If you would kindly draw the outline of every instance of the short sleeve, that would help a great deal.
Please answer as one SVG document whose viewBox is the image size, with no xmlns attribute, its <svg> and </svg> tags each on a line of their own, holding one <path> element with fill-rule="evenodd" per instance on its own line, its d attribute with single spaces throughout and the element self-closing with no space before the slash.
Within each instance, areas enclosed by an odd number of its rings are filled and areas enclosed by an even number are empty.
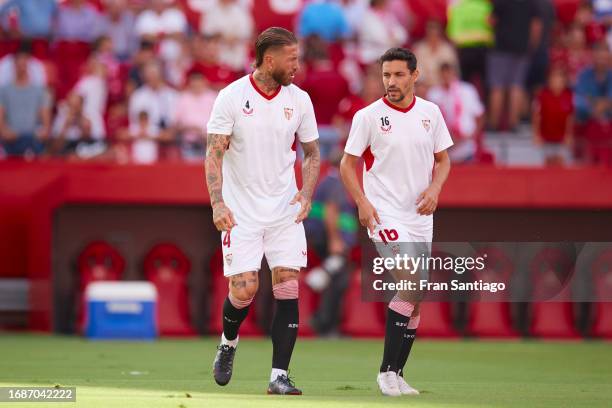
<svg viewBox="0 0 612 408">
<path fill-rule="evenodd" d="M 219 93 L 214 103 L 210 118 L 207 124 L 207 133 L 212 134 L 231 135 L 233 130 L 234 122 L 234 116 L 232 111 L 231 100 L 226 88 Z"/>
<path fill-rule="evenodd" d="M 436 123 L 434 129 L 434 153 L 438 153 L 443 151 L 449 148 L 454 144 L 451 137 L 441 112 L 437 104 L 435 108 L 436 112 Z"/>
<path fill-rule="evenodd" d="M 367 118 L 363 111 L 358 111 L 355 115 L 352 122 L 351 127 L 345 148 L 345 152 L 352 155 L 360 157 L 370 144 L 371 140 L 370 135 L 370 130 L 367 122 Z"/>
<path fill-rule="evenodd" d="M 319 138 L 319 137 L 314 109 L 312 102 L 308 94 L 305 92 L 303 93 L 302 104 L 303 104 L 302 111 L 303 112 L 300 124 L 297 130 L 298 139 L 301 143 L 305 143 L 313 141 Z"/>
</svg>

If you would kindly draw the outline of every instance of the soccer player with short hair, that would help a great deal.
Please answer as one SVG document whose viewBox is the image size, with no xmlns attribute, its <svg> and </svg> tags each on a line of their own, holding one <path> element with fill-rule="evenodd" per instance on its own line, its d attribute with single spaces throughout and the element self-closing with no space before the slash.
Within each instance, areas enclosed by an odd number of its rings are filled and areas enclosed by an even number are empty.
<svg viewBox="0 0 612 408">
<path fill-rule="evenodd" d="M 311 200 L 319 173 L 320 161 L 317 126 L 313 106 L 308 94 L 291 83 L 299 67 L 298 54 L 298 42 L 294 34 L 282 28 L 272 27 L 261 33 L 256 41 L 256 59 L 254 72 L 237 80 L 221 90 L 215 102 L 208 125 L 207 157 L 205 163 L 207 185 L 213 210 L 213 222 L 221 234 L 224 265 L 224 275 L 229 278 L 229 293 L 223 307 L 223 333 L 213 367 L 215 381 L 220 385 L 225 385 L 230 381 L 238 339 L 238 332 L 258 288 L 258 274 L 264 254 L 272 271 L 273 294 L 276 300 L 276 309 L 271 334 L 273 345 L 272 368 L 268 393 L 300 395 L 302 391 L 294 386 L 287 373 L 298 330 L 298 271 L 306 266 L 307 250 L 303 221 L 311 210 Z M 302 171 L 302 189 L 298 191 L 294 171 L 296 134 L 304 152 Z"/>
<path fill-rule="evenodd" d="M 450 170 L 450 161 L 446 150 L 453 144 L 438 105 L 415 96 L 414 87 L 419 75 L 416 58 L 411 51 L 401 48 L 391 48 L 380 58 L 386 95 L 355 114 L 341 164 L 341 175 L 344 183 L 357 204 L 361 224 L 366 227 L 381 256 L 390 257 L 398 251 L 411 252 L 406 246 L 430 248 L 433 234 L 433 213 L 437 207 L 438 197 Z M 404 394 L 419 394 L 403 378 L 405 365 L 409 355 L 420 319 L 419 308 L 420 298 L 405 292 L 398 292 L 390 302 L 388 308 L 383 359 L 377 379 L 378 385 L 384 395 L 397 396 Z M 362 155 L 365 162 L 362 191 L 356 173 L 356 166 Z"/>
</svg>

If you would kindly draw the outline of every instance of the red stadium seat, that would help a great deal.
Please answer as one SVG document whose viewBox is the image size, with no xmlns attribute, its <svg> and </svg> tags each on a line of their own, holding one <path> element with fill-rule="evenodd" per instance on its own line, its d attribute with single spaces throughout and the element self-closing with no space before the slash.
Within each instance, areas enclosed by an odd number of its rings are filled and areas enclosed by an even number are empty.
<svg viewBox="0 0 612 408">
<path fill-rule="evenodd" d="M 385 331 L 385 321 L 384 313 L 381 313 L 381 306 L 384 303 L 370 302 L 363 302 L 361 294 L 361 269 L 357 268 L 352 274 L 349 287 L 345 295 L 343 319 L 340 329 L 343 334 L 359 337 L 376 337 L 383 336 Z"/>
<path fill-rule="evenodd" d="M 94 241 L 87 245 L 78 257 L 77 264 L 77 268 L 80 279 L 79 290 L 79 307 L 77 317 L 77 327 L 82 331 L 85 319 L 84 312 L 84 295 L 86 287 L 92 282 L 101 281 L 112 281 L 121 280 L 125 267 L 125 260 L 118 250 L 105 241 Z"/>
<path fill-rule="evenodd" d="M 567 299 L 571 296 L 568 285 L 570 275 L 573 269 L 573 261 L 564 251 L 553 248 L 545 248 L 536 255 L 530 267 L 531 271 L 531 286 L 533 290 L 533 299 L 540 300 L 531 304 L 531 312 L 532 318 L 530 328 L 530 332 L 533 336 L 549 338 L 576 338 L 581 337 L 575 326 L 573 307 L 572 302 L 548 302 L 544 299 Z"/>
<path fill-rule="evenodd" d="M 430 337 L 442 337 L 446 338 L 459 337 L 459 333 L 454 328 L 452 324 L 451 308 L 451 304 L 447 302 L 434 302 L 426 301 L 421 303 L 420 308 L 420 315 L 421 317 L 418 329 L 419 336 Z"/>
<path fill-rule="evenodd" d="M 192 326 L 189 306 L 188 277 L 191 266 L 189 260 L 182 250 L 172 243 L 162 243 L 152 247 L 144 259 L 144 272 L 146 279 L 155 285 L 158 294 L 157 309 L 159 333 L 163 335 L 194 335 L 195 331 Z"/>
<path fill-rule="evenodd" d="M 487 295 L 487 301 L 474 300 L 468 304 L 468 313 L 467 334 L 482 337 L 511 338 L 518 337 L 518 333 L 513 329 L 510 306 L 510 303 L 502 301 L 495 301 L 495 296 Z M 480 250 L 482 254 L 487 254 L 487 268 L 481 272 L 485 277 L 487 273 L 492 273 L 499 281 L 508 282 L 514 268 L 513 264 L 509 257 L 502 251 L 495 247 L 487 247 Z"/>
<path fill-rule="evenodd" d="M 595 289 L 595 299 L 598 300 L 593 305 L 593 313 L 594 321 L 590 333 L 592 336 L 612 339 L 612 302 L 603 301 L 612 299 L 612 251 L 609 250 L 602 253 L 594 262 L 592 268 L 592 274 L 593 286 Z"/>
<path fill-rule="evenodd" d="M 228 294 L 228 282 L 223 273 L 223 256 L 220 248 L 211 258 L 210 267 L 211 274 L 210 279 L 212 283 L 211 289 L 211 298 L 209 330 L 210 334 L 221 334 L 223 330 L 221 316 L 222 316 L 223 304 Z M 257 313 L 256 306 L 256 302 L 252 302 L 247 318 L 243 322 L 240 328 L 240 336 L 251 336 L 262 335 L 263 331 L 259 328 L 256 318 Z"/>
</svg>

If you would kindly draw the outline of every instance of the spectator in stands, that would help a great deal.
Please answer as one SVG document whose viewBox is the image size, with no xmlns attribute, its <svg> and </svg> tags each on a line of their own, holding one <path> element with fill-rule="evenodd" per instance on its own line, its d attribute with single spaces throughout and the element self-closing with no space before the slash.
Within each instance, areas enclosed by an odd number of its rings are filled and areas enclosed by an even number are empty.
<svg viewBox="0 0 612 408">
<path fill-rule="evenodd" d="M 602 42 L 595 45 L 593 52 L 593 65 L 580 73 L 575 87 L 575 101 L 577 121 L 581 124 L 580 131 L 586 143 L 586 158 L 593 163 L 602 162 L 612 165 L 612 78 L 611 55 L 606 43 Z"/>
<path fill-rule="evenodd" d="M 451 64 L 445 63 L 439 68 L 440 85 L 431 87 L 426 98 L 439 105 L 455 144 L 449 150 L 449 155 L 453 162 L 468 162 L 474 159 L 477 146 L 477 140 L 484 127 L 484 115 L 485 111 L 476 88 L 471 83 L 459 80 L 457 68 Z"/>
<path fill-rule="evenodd" d="M 72 93 L 58 108 L 57 114 L 53 124 L 53 133 L 55 150 L 66 156 L 73 156 L 84 159 L 90 158 L 103 153 L 106 149 L 106 145 L 104 139 L 104 127 L 102 116 L 93 112 L 87 112 L 84 108 L 84 100 L 82 96 L 76 93 Z"/>
<path fill-rule="evenodd" d="M 79 79 L 72 92 L 80 95 L 82 99 L 83 110 L 89 115 L 93 115 L 103 117 L 106 110 L 108 94 L 107 68 L 96 57 L 91 57 L 86 64 L 84 75 Z"/>
<path fill-rule="evenodd" d="M 22 156 L 26 154 L 39 154 L 43 153 L 45 143 L 49 135 L 50 129 L 50 108 L 51 102 L 47 90 L 42 86 L 31 83 L 28 74 L 28 63 L 30 55 L 27 51 L 22 49 L 14 56 L 15 72 L 15 78 L 13 82 L 0 88 L 0 135 L 5 152 L 9 156 Z"/>
<path fill-rule="evenodd" d="M 202 19 L 200 28 L 201 32 L 208 36 L 215 35 L 220 35 L 220 40 L 219 59 L 220 63 L 227 66 L 236 71 L 243 71 L 247 68 L 249 51 L 248 46 L 250 40 L 253 34 L 253 29 L 254 25 L 250 10 L 240 6 L 237 0 L 218 0 L 205 14 Z"/>
<path fill-rule="evenodd" d="M 158 161 L 159 157 L 159 148 L 158 141 L 160 136 L 159 129 L 150 121 L 149 114 L 145 111 L 140 111 L 137 116 L 137 122 L 130 122 L 129 137 L 131 141 L 130 157 L 135 163 L 148 164 Z"/>
<path fill-rule="evenodd" d="M 28 38 L 41 38 L 48 39 L 51 34 L 53 20 L 57 11 L 57 5 L 56 0 L 9 0 L 4 2 L 0 8 L 0 18 L 2 21 L 2 29 L 8 30 L 7 18 L 10 12 L 16 11 L 18 15 L 18 28 L 21 35 Z"/>
<path fill-rule="evenodd" d="M 547 86 L 538 93 L 534 102 L 532 115 L 534 138 L 535 144 L 541 147 L 545 165 L 561 165 L 567 162 L 570 156 L 569 151 L 573 144 L 574 115 L 573 95 L 571 90 L 569 89 L 565 71 L 560 67 L 554 67 L 549 73 Z"/>
<path fill-rule="evenodd" d="M 129 102 L 129 118 L 130 128 L 139 125 L 143 120 L 140 116 L 142 112 L 147 112 L 147 117 L 148 129 L 162 141 L 172 142 L 174 134 L 171 126 L 174 122 L 176 101 L 177 96 L 176 91 L 166 85 L 162 77 L 162 73 L 159 64 L 150 61 L 143 69 L 143 73 L 145 84 L 136 90 L 132 95 Z"/>
<path fill-rule="evenodd" d="M 575 17 L 575 22 L 581 26 L 584 30 L 587 42 L 591 46 L 601 41 L 605 40 L 606 30 L 605 22 L 599 21 L 595 18 L 595 11 L 593 5 L 593 1 L 589 0 L 580 1 Z"/>
<path fill-rule="evenodd" d="M 577 115 L 577 119 L 581 122 L 585 122 L 591 120 L 606 121 L 612 119 L 612 69 L 610 63 L 610 53 L 605 43 L 599 43 L 594 47 L 593 54 L 593 65 L 585 69 L 579 74 L 575 88 L 576 96 L 575 100 Z"/>
<path fill-rule="evenodd" d="M 343 98 L 338 104 L 338 109 L 333 120 L 334 125 L 339 135 L 339 145 L 344 146 L 348 137 L 352 121 L 355 114 L 360 110 L 380 98 L 384 95 L 384 88 L 381 80 L 380 65 L 376 63 L 366 69 L 365 75 L 362 81 L 362 87 L 358 95 L 350 94 Z"/>
<path fill-rule="evenodd" d="M 488 54 L 487 65 L 487 75 L 490 92 L 489 106 L 490 108 L 489 125 L 492 130 L 499 130 L 504 104 L 505 95 L 509 92 L 509 104 L 507 126 L 510 130 L 515 130 L 520 118 L 520 115 L 526 101 L 525 95 L 526 77 L 529 64 L 529 54 L 537 49 L 541 40 L 542 28 L 542 23 L 536 3 L 530 1 L 504 0 L 494 0 L 493 5 L 493 16 L 495 24 L 495 48 Z"/>
<path fill-rule="evenodd" d="M 202 34 L 193 36 L 192 43 L 192 54 L 193 62 L 189 71 L 197 71 L 201 73 L 208 82 L 210 87 L 216 90 L 220 90 L 230 83 L 237 79 L 237 75 L 231 68 L 221 65 L 219 62 L 220 35 L 206 36 Z"/>
<path fill-rule="evenodd" d="M 152 0 L 150 8 L 146 9 L 139 14 L 136 20 L 135 27 L 135 31 L 140 38 L 153 42 L 159 41 L 159 47 L 158 54 L 166 64 L 172 64 L 181 57 L 182 47 L 182 43 L 188 27 L 186 17 L 181 9 L 172 5 L 173 1 L 161 0 Z"/>
<path fill-rule="evenodd" d="M 119 60 L 114 52 L 112 37 L 106 36 L 102 36 L 95 41 L 93 48 L 93 53 L 92 57 L 105 68 L 108 93 L 109 103 L 114 103 L 124 99 L 126 76 L 125 78 L 125 73 Z"/>
<path fill-rule="evenodd" d="M 328 42 L 336 42 L 345 39 L 351 34 L 349 23 L 342 7 L 335 2 L 330 0 L 311 0 L 304 8 L 300 14 L 298 21 L 298 32 L 300 37 L 306 37 L 315 35 L 323 39 Z"/>
<path fill-rule="evenodd" d="M 195 70 L 188 73 L 188 81 L 186 89 L 180 93 L 176 106 L 175 125 L 180 140 L 182 157 L 188 160 L 192 159 L 201 160 L 204 156 L 205 149 L 206 127 L 217 93 L 209 88 L 206 80 L 200 71 Z"/>
<path fill-rule="evenodd" d="M 91 42 L 100 36 L 101 22 L 99 13 L 92 5 L 85 0 L 68 0 L 60 5 L 55 26 L 55 37 L 57 40 Z"/>
<path fill-rule="evenodd" d="M 526 80 L 527 88 L 531 91 L 536 90 L 545 85 L 547 81 L 547 73 L 549 69 L 549 52 L 552 42 L 552 37 L 556 16 L 555 6 L 551 0 L 532 0 L 535 4 L 537 8 L 537 14 L 541 21 L 541 33 L 539 43 L 532 51 L 530 58 L 530 62 Z"/>
<path fill-rule="evenodd" d="M 592 54 L 590 49 L 587 45 L 586 38 L 583 28 L 577 24 L 573 24 L 563 36 L 563 47 L 553 47 L 550 51 L 551 64 L 556 65 L 563 66 L 568 75 L 569 83 L 573 86 L 577 79 L 578 73 L 588 66 L 592 63 Z"/>
<path fill-rule="evenodd" d="M 113 47 L 112 51 L 117 58 L 122 61 L 127 61 L 136 51 L 138 47 L 137 37 L 134 30 L 135 22 L 135 16 L 127 7 L 126 0 L 104 0 L 105 12 L 101 19 L 101 33 L 105 36 L 109 37 Z"/>
<path fill-rule="evenodd" d="M 9 54 L 0 59 L 0 86 L 8 85 L 15 81 L 16 73 L 16 68 L 15 59 L 17 54 L 21 54 L 23 58 L 27 59 L 27 65 L 28 79 L 31 85 L 43 86 L 47 86 L 47 76 L 44 64 L 38 59 L 31 55 L 31 42 L 22 39 L 16 54 Z"/>
<path fill-rule="evenodd" d="M 441 66 L 446 63 L 456 66 L 459 62 L 455 48 L 444 37 L 443 28 L 440 22 L 431 19 L 427 24 L 426 29 L 426 35 L 424 39 L 416 43 L 413 50 L 417 58 L 420 74 L 419 81 L 425 81 L 431 86 L 436 86 L 440 83 L 440 79 L 439 75 Z"/>
<path fill-rule="evenodd" d="M 335 68 L 328 55 L 325 42 L 317 36 L 310 36 L 305 40 L 304 61 L 308 68 L 305 80 L 300 85 L 309 95 L 313 103 L 319 131 L 321 157 L 326 158 L 339 142 L 339 134 L 333 124 L 333 118 L 337 111 L 339 101 L 350 94 L 347 81 Z"/>
<path fill-rule="evenodd" d="M 138 52 L 134 55 L 128 74 L 128 80 L 126 86 L 126 93 L 129 98 L 133 92 L 133 91 L 144 84 L 143 71 L 144 66 L 153 62 L 157 62 L 155 51 L 155 43 L 147 40 L 141 40 Z"/>
<path fill-rule="evenodd" d="M 349 255 L 352 248 L 357 242 L 358 223 L 354 204 L 350 201 L 339 175 L 338 166 L 342 157 L 342 149 L 338 149 L 330 155 L 330 168 L 319 184 L 313 198 L 311 215 L 303 222 L 308 234 L 310 244 L 322 262 L 321 266 L 312 269 L 306 277 L 306 283 L 313 290 L 321 293 L 320 302 L 310 322 L 311 326 L 321 335 L 337 335 L 341 316 L 344 295 L 349 283 L 351 274 Z"/>
<path fill-rule="evenodd" d="M 461 75 L 463 80 L 475 83 L 482 83 L 486 77 L 486 59 L 488 51 L 493 43 L 493 31 L 490 22 L 492 7 L 489 0 L 457 0 L 449 3 L 447 33 L 449 38 L 457 46 Z"/>
<path fill-rule="evenodd" d="M 370 0 L 370 8 L 365 12 L 358 31 L 358 37 L 359 57 L 362 64 L 370 64 L 378 60 L 385 51 L 390 48 L 404 45 L 408 39 L 407 31 L 404 28 L 396 19 L 394 15 L 387 9 L 387 0 Z"/>
</svg>

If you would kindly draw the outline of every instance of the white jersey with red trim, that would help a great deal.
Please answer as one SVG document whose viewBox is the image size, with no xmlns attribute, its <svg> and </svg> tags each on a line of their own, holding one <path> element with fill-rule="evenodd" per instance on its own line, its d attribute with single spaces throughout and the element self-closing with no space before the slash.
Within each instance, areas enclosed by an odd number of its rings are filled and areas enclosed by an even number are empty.
<svg viewBox="0 0 612 408">
<path fill-rule="evenodd" d="M 433 230 L 433 216 L 418 215 L 416 201 L 419 195 L 431 184 L 434 161 L 434 154 L 453 146 L 453 142 L 438 106 L 417 96 L 408 108 L 402 109 L 390 103 L 386 98 L 382 98 L 359 111 L 355 114 L 345 149 L 346 153 L 356 156 L 363 156 L 365 163 L 363 177 L 364 193 L 382 218 L 395 220 L 405 226 L 416 234 L 425 236 Z"/>
<path fill-rule="evenodd" d="M 209 134 L 230 135 L 230 144 L 223 160 L 223 182 L 222 195 L 226 204 L 234 214 L 237 223 L 244 221 L 264 225 L 276 224 L 299 213 L 299 204 L 289 205 L 297 190 L 294 168 L 296 157 L 295 147 L 296 139 L 302 142 L 308 142 L 318 139 L 318 132 L 312 103 L 307 93 L 294 85 L 281 86 L 276 93 L 270 96 L 266 95 L 258 88 L 250 74 L 237 80 L 221 90 L 215 102 L 207 128 Z"/>
</svg>

